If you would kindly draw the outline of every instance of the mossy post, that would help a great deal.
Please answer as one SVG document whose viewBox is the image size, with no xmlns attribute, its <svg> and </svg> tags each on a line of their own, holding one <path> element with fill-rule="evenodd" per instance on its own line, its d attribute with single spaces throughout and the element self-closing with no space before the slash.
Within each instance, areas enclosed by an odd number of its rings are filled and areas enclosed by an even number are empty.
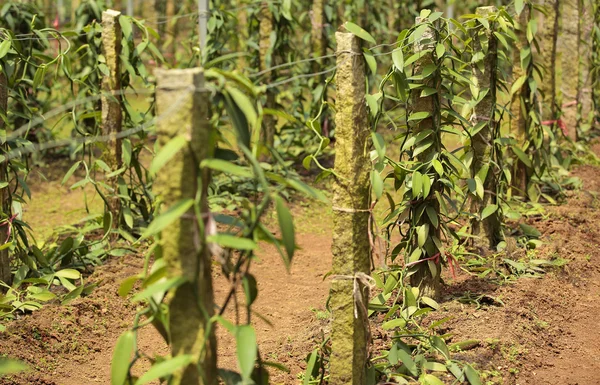
<svg viewBox="0 0 600 385">
<path fill-rule="evenodd" d="M 332 252 L 333 256 L 333 279 L 331 283 L 330 302 L 332 313 L 332 348 L 330 360 L 330 384 L 335 385 L 348 384 L 361 385 L 366 383 L 366 367 L 368 356 L 368 320 L 366 307 L 368 303 L 369 290 L 359 277 L 363 274 L 370 274 L 370 245 L 368 237 L 369 227 L 370 188 L 369 175 L 371 167 L 367 142 L 370 135 L 365 98 L 365 66 L 358 37 L 350 33 L 337 32 L 336 112 L 335 118 L 336 134 L 335 180 L 333 187 L 333 206 L 334 211 Z"/>
<path fill-rule="evenodd" d="M 479 92 L 487 92 L 485 96 L 474 106 L 471 121 L 473 125 L 483 124 L 483 128 L 473 136 L 471 145 L 473 152 L 473 158 L 471 169 L 472 177 L 479 177 L 483 183 L 484 189 L 483 198 L 473 197 L 471 204 L 471 213 L 480 217 L 484 208 L 492 204 L 497 204 L 495 193 L 497 188 L 496 183 L 497 172 L 492 162 L 494 147 L 494 141 L 498 123 L 495 116 L 498 62 L 498 41 L 492 28 L 487 29 L 480 24 L 480 28 L 474 29 L 473 46 L 475 52 L 485 52 L 484 59 L 472 65 L 473 78 Z M 490 215 L 482 220 L 475 218 L 471 221 L 473 235 L 487 239 L 490 248 L 494 247 L 502 238 L 500 217 L 497 210 L 494 214 Z M 476 14 L 484 18 L 498 11 L 492 6 L 477 8 Z"/>
<path fill-rule="evenodd" d="M 13 284 L 10 265 L 10 258 L 9 249 L 0 250 L 0 280 L 9 285 Z M 9 185 L 0 189 L 0 207 L 2 219 L 8 219 L 11 215 L 11 198 Z M 8 108 L 8 86 L 7 79 L 3 71 L 0 71 L 0 112 L 5 115 Z M 3 160 L 0 164 L 0 183 L 8 183 L 8 160 Z M 0 245 L 4 245 L 8 241 L 7 236 L 7 230 L 8 222 L 5 226 L 0 227 Z M 6 130 L 6 125 L 4 119 L 0 118 L 0 131 Z M 1 143 L 2 153 L 6 152 L 8 149 L 7 143 Z"/>
<path fill-rule="evenodd" d="M 172 356 L 187 354 L 194 356 L 194 362 L 175 374 L 172 384 L 181 385 L 217 385 L 216 360 L 216 340 L 213 330 L 206 335 L 207 323 L 214 313 L 214 307 L 210 257 L 205 236 L 200 236 L 199 225 L 195 212 L 191 209 L 161 234 L 160 244 L 162 256 L 167 264 L 167 278 L 184 277 L 188 280 L 177 288 L 169 303 L 169 319 Z M 212 157 L 214 149 L 211 128 L 208 119 L 208 94 L 202 91 L 204 82 L 203 69 L 196 68 L 181 70 L 156 70 L 156 107 L 159 120 L 157 127 L 158 143 L 162 147 L 175 137 L 182 136 L 190 143 L 174 155 L 158 174 L 155 183 L 155 190 L 163 203 L 163 212 L 184 199 L 195 199 L 200 188 L 201 214 L 208 214 L 207 189 L 211 175 L 199 172 L 199 164 L 203 159 Z M 203 367 L 200 372 L 197 365 Z"/>
<path fill-rule="evenodd" d="M 577 137 L 577 97 L 579 78 L 579 19 L 581 16 L 579 12 L 579 0 L 560 0 L 559 15 L 559 35 L 557 45 L 557 61 L 560 66 L 560 86 L 557 98 L 561 106 L 562 112 L 562 119 L 566 126 L 568 131 L 568 136 L 575 141 Z"/>
<path fill-rule="evenodd" d="M 525 101 L 529 96 L 529 88 L 527 82 L 512 96 L 510 107 L 511 116 L 510 123 L 510 130 L 512 137 L 516 140 L 516 145 L 522 148 L 527 138 L 527 116 L 522 107 Z M 515 31 L 517 38 L 513 52 L 513 65 L 512 78 L 513 82 L 526 74 L 526 69 L 522 67 L 521 63 L 520 54 L 528 45 L 526 33 L 529 8 L 525 7 L 519 16 L 515 18 L 518 29 Z M 527 166 L 514 155 L 514 166 L 512 172 L 512 180 L 511 187 L 517 190 L 522 196 L 526 196 L 527 187 L 529 180 Z"/>
<path fill-rule="evenodd" d="M 594 22 L 592 32 L 592 39 L 593 43 L 592 52 L 592 68 L 600 68 L 600 0 L 594 0 L 593 8 L 594 10 Z M 593 95 L 592 99 L 594 108 L 594 115 L 596 123 L 600 120 L 600 74 L 598 70 L 592 71 L 592 89 Z"/>
<path fill-rule="evenodd" d="M 325 21 L 324 0 L 313 0 L 311 12 L 311 22 L 312 26 L 311 35 L 311 41 L 313 56 L 314 58 L 318 58 L 324 56 L 326 52 L 327 46 L 325 30 Z M 316 59 L 313 63 L 312 68 L 313 72 L 318 72 L 323 62 L 323 59 Z M 321 83 L 323 77 L 322 75 L 317 77 L 318 79 L 317 83 Z"/>
<path fill-rule="evenodd" d="M 439 71 L 436 71 L 424 80 L 425 86 L 438 91 L 428 96 L 421 96 L 421 90 L 417 89 L 411 92 L 411 103 L 412 113 L 428 113 L 429 115 L 414 125 L 412 134 L 417 135 L 426 130 L 432 130 L 433 144 L 426 150 L 417 156 L 418 161 L 422 163 L 431 162 L 433 155 L 441 153 L 441 134 L 440 125 L 441 117 L 440 88 L 441 82 Z M 440 294 L 441 282 L 440 278 L 441 270 L 440 257 L 416 264 L 417 269 L 410 277 L 410 286 L 419 287 L 421 295 L 433 298 L 438 298 Z M 425 68 L 434 64 L 434 56 L 436 41 L 435 31 L 428 27 L 414 44 L 414 53 L 430 51 L 420 55 L 413 65 L 413 73 L 416 77 L 423 72 Z M 429 235 L 441 239 L 440 228 L 432 225 L 429 228 Z M 420 215 L 420 219 L 411 225 L 415 227 L 424 225 L 427 221 L 428 215 Z M 439 214 L 439 205 L 436 200 L 428 200 L 420 204 L 434 205 L 435 212 Z M 416 25 L 427 23 L 429 19 L 416 17 Z M 411 249 L 419 248 L 417 237 L 413 237 Z M 414 215 L 422 205 L 410 205 Z M 422 259 L 435 257 L 423 252 Z"/>
<path fill-rule="evenodd" d="M 259 41 L 260 71 L 267 71 L 271 66 L 271 60 L 272 56 L 271 47 L 271 35 L 273 31 L 273 15 L 269 7 L 271 3 L 266 1 L 261 4 L 259 16 Z M 266 146 L 271 148 L 274 144 L 274 139 L 276 126 L 274 117 L 266 113 L 263 117 L 263 125 L 261 133 L 262 143 Z M 273 109 L 275 106 L 275 95 L 272 90 L 267 90 L 265 107 Z M 274 74 L 272 70 L 267 76 L 269 80 L 274 78 Z M 267 157 L 264 153 L 261 158 L 266 159 Z"/>
<path fill-rule="evenodd" d="M 556 104 L 557 83 L 556 74 L 556 68 L 557 42 L 559 22 L 558 11 L 559 13 L 559 0 L 543 0 L 542 4 L 544 8 L 544 12 L 536 12 L 536 18 L 538 21 L 538 30 L 540 31 L 537 35 L 539 50 L 540 61 L 543 67 L 543 80 L 538 87 L 543 95 L 542 106 L 542 119 L 547 120 L 557 120 L 559 109 Z"/>
<path fill-rule="evenodd" d="M 594 9 L 592 1 L 588 0 L 579 0 L 580 15 L 578 32 L 579 36 L 578 59 L 579 57 L 579 76 L 577 90 L 577 127 L 578 139 L 580 134 L 588 131 L 591 127 L 593 120 L 592 81 L 592 37 L 594 26 Z"/>
<path fill-rule="evenodd" d="M 122 13 L 114 10 L 108 10 L 102 13 L 102 50 L 109 72 L 106 76 L 102 77 L 102 134 L 113 136 L 117 135 L 122 131 L 121 82 L 120 62 L 122 35 L 119 19 Z M 102 160 L 114 171 L 122 167 L 121 140 L 114 138 L 105 143 L 105 147 L 102 156 Z M 108 209 L 112 216 L 113 228 L 118 228 L 120 215 L 120 202 L 118 195 L 117 179 L 113 178 L 112 186 L 114 193 L 108 196 Z"/>
</svg>

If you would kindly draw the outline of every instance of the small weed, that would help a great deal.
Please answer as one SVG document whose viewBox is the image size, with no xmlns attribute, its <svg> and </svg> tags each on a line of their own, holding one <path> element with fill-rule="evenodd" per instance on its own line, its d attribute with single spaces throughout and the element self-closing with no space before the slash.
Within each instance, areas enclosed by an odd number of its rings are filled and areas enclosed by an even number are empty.
<svg viewBox="0 0 600 385">
<path fill-rule="evenodd" d="M 311 312 L 313 312 L 317 320 L 321 321 L 329 319 L 331 315 L 329 311 L 327 310 L 321 310 L 314 308 L 310 308 Z"/>
</svg>

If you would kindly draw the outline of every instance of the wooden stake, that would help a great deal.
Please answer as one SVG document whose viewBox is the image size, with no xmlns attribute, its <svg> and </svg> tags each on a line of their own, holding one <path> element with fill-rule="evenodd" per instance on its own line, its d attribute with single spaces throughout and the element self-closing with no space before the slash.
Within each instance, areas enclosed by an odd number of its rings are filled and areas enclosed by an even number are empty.
<svg viewBox="0 0 600 385">
<path fill-rule="evenodd" d="M 10 265 L 10 258 L 9 249 L 0 250 L 0 281 L 10 285 L 12 284 L 12 277 Z M 3 220 L 11 217 L 11 198 L 9 185 L 0 189 L 0 208 Z M 7 79 L 4 73 L 0 71 L 0 110 L 3 114 L 7 114 L 8 104 L 8 86 Z M 3 160 L 0 164 L 0 182 L 8 183 L 8 160 Z M 0 245 L 4 245 L 8 240 L 8 229 L 9 223 L 7 223 L 0 228 Z M 5 120 L 0 118 L 0 130 L 6 130 Z M 8 151 L 8 146 L 5 142 L 1 144 L 3 154 Z"/>
<path fill-rule="evenodd" d="M 216 360 L 216 342 L 214 331 L 208 332 L 208 339 L 204 339 L 207 323 L 214 313 L 213 291 L 211 273 L 211 260 L 206 241 L 206 236 L 199 229 L 204 228 L 198 221 L 192 208 L 161 234 L 160 244 L 162 255 L 166 263 L 168 278 L 185 277 L 188 281 L 177 288 L 169 303 L 169 323 L 173 356 L 187 354 L 194 356 L 194 362 L 182 370 L 176 372 L 171 383 L 176 385 L 199 384 L 217 385 Z M 212 157 L 214 149 L 211 126 L 208 121 L 208 95 L 200 91 L 204 84 L 203 69 L 196 68 L 183 70 L 156 70 L 156 106 L 158 119 L 157 132 L 159 145 L 163 147 L 172 139 L 179 136 L 186 138 L 189 144 L 178 151 L 156 177 L 155 190 L 163 203 L 163 212 L 184 199 L 195 199 L 199 188 L 201 197 L 201 214 L 208 216 L 207 191 L 211 176 L 206 172 L 200 174 L 199 165 L 203 159 Z M 170 111 L 175 103 L 180 104 L 175 111 Z M 197 365 L 203 367 L 200 375 Z"/>
<path fill-rule="evenodd" d="M 414 130 L 415 135 L 425 130 L 433 130 L 433 144 L 426 150 L 417 156 L 419 161 L 425 163 L 431 161 L 433 156 L 441 151 L 441 117 L 440 88 L 441 82 L 439 74 L 432 74 L 426 82 L 426 86 L 437 90 L 437 92 L 429 96 L 421 97 L 421 91 L 417 89 L 411 93 L 412 97 L 412 113 L 428 112 L 430 116 L 416 123 Z M 422 295 L 433 298 L 438 298 L 440 294 L 440 276 L 442 267 L 438 258 L 417 265 L 417 271 L 409 277 L 411 286 L 419 288 Z M 413 74 L 421 74 L 426 67 L 434 64 L 435 32 L 430 28 L 426 28 L 420 39 L 415 42 L 414 49 L 415 53 L 429 50 L 431 51 L 417 59 L 413 67 Z M 429 235 L 441 239 L 440 232 L 440 227 L 429 226 Z M 420 226 L 428 222 L 426 215 L 421 215 L 421 219 L 413 225 Z M 439 203 L 434 199 L 434 207 L 435 213 L 439 212 Z M 416 21 L 417 25 L 428 21 L 417 16 Z M 423 253 L 422 258 L 431 258 L 435 256 Z M 414 246 L 417 247 L 417 240 L 414 236 Z M 418 210 L 415 205 L 410 210 Z"/>
<path fill-rule="evenodd" d="M 370 190 L 369 173 L 371 169 L 369 151 L 366 144 L 370 133 L 367 120 L 367 112 L 365 98 L 365 67 L 359 40 L 354 34 L 337 32 L 336 37 L 338 54 L 336 79 L 337 89 L 335 122 L 336 126 L 336 146 L 335 169 L 336 177 L 333 187 L 333 271 L 334 277 L 331 284 L 332 334 L 332 349 L 330 361 L 330 376 L 329 383 L 333 385 L 350 384 L 358 385 L 366 383 L 366 366 L 368 355 L 368 328 L 367 307 L 370 289 L 364 285 L 364 276 L 370 272 L 370 244 L 368 238 L 369 226 Z"/>
<path fill-rule="evenodd" d="M 497 123 L 495 115 L 496 107 L 496 76 L 498 69 L 498 42 L 492 29 L 479 28 L 474 30 L 473 36 L 474 52 L 486 52 L 483 60 L 472 65 L 473 77 L 479 93 L 487 92 L 485 96 L 474 106 L 471 121 L 473 125 L 484 124 L 483 128 L 473 136 L 471 145 L 473 152 L 473 159 L 471 168 L 472 178 L 479 177 L 484 187 L 484 193 L 483 198 L 473 197 L 471 204 L 471 213 L 480 216 L 484 208 L 491 204 L 497 204 L 495 196 L 496 188 L 496 172 L 492 159 Z M 502 238 L 500 226 L 501 222 L 496 212 L 481 221 L 477 219 L 472 220 L 472 234 L 476 236 L 480 235 L 488 241 L 490 249 L 494 247 Z M 498 11 L 494 6 L 489 7 L 478 7 L 476 13 L 484 18 Z M 486 44 L 488 49 L 483 49 Z M 483 36 L 479 33 L 483 30 Z"/>
<path fill-rule="evenodd" d="M 120 55 L 121 51 L 122 33 L 119 21 L 121 13 L 114 10 L 108 10 L 102 13 L 102 50 L 110 75 L 102 77 L 102 135 L 118 135 L 122 129 L 122 114 L 121 103 L 122 97 L 119 93 L 121 89 Z M 114 171 L 122 167 L 121 140 L 116 138 L 108 141 L 102 155 L 102 160 Z M 109 198 L 109 210 L 112 216 L 113 228 L 118 228 L 120 215 L 120 200 L 117 195 L 118 188 L 116 178 L 111 186 L 115 191 Z"/>
</svg>

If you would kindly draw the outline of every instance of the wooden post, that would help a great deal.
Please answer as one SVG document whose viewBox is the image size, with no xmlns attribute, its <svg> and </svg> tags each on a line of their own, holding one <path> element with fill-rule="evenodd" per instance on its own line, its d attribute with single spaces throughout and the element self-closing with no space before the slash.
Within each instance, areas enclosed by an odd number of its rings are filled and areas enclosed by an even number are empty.
<svg viewBox="0 0 600 385">
<path fill-rule="evenodd" d="M 578 32 L 579 32 L 579 48 L 578 52 L 579 64 L 579 74 L 577 90 L 577 131 L 578 135 L 589 130 L 593 121 L 592 81 L 591 69 L 592 53 L 592 43 L 594 23 L 594 8 L 591 0 L 579 0 L 580 15 Z"/>
<path fill-rule="evenodd" d="M 311 12 L 311 23 L 312 27 L 311 34 L 311 38 L 313 57 L 317 58 L 325 55 L 327 47 L 325 29 L 325 23 L 324 0 L 313 0 Z M 313 72 L 318 72 L 323 62 L 322 58 L 313 62 L 312 68 Z M 321 84 L 323 76 L 317 76 L 317 84 Z"/>
<path fill-rule="evenodd" d="M 471 167 L 472 178 L 478 176 L 482 181 L 484 188 L 483 198 L 475 197 L 471 200 L 471 213 L 480 216 L 484 208 L 491 204 L 497 204 L 495 193 L 496 189 L 496 177 L 497 173 L 492 162 L 493 151 L 495 146 L 494 141 L 498 123 L 495 116 L 496 106 L 496 100 L 498 56 L 498 42 L 493 29 L 477 28 L 473 34 L 473 47 L 475 52 L 486 52 L 483 60 L 472 65 L 473 77 L 479 92 L 488 92 L 473 108 L 471 119 L 472 125 L 484 124 L 483 128 L 473 136 L 471 145 L 473 152 L 473 159 Z M 494 247 L 502 238 L 500 226 L 501 222 L 497 212 L 480 221 L 477 217 L 472 220 L 472 234 L 476 236 L 480 235 L 488 241 L 490 249 Z M 484 18 L 498 11 L 494 6 L 477 7 L 476 14 Z"/>
<path fill-rule="evenodd" d="M 259 29 L 259 41 L 260 71 L 265 71 L 273 64 L 269 58 L 269 52 L 271 45 L 271 34 L 273 30 L 273 16 L 269 8 L 269 2 L 262 2 L 259 17 L 260 24 Z M 261 135 L 262 143 L 266 146 L 273 146 L 275 133 L 275 118 L 271 115 L 264 115 L 263 120 L 263 125 Z M 265 107 L 273 109 L 275 106 L 275 93 L 271 90 L 267 90 L 267 98 Z M 274 75 L 273 70 L 267 74 L 267 79 L 273 79 Z M 266 155 L 261 158 L 265 159 Z"/>
<path fill-rule="evenodd" d="M 577 97 L 579 74 L 579 58 L 577 54 L 579 51 L 579 42 L 578 29 L 580 15 L 579 12 L 578 0 L 560 0 L 559 15 L 560 19 L 559 24 L 560 31 L 557 44 L 557 61 L 560 66 L 560 84 L 558 101 L 562 108 L 562 119 L 567 128 L 569 137 L 574 140 L 577 138 L 576 130 L 577 122 Z"/>
<path fill-rule="evenodd" d="M 71 18 L 70 22 L 71 26 L 76 26 L 76 11 L 79 6 L 81 2 L 81 0 L 71 0 Z"/>
<path fill-rule="evenodd" d="M 441 151 L 441 114 L 440 89 L 441 81 L 438 73 L 431 75 L 425 82 L 426 86 L 437 90 L 437 92 L 429 96 L 422 97 L 419 88 L 411 93 L 413 113 L 422 112 L 428 112 L 430 116 L 416 123 L 414 130 L 415 135 L 425 130 L 433 130 L 433 144 L 426 150 L 417 156 L 419 161 L 425 163 L 431 160 L 433 155 Z M 440 258 L 417 264 L 416 272 L 410 276 L 410 286 L 419 287 L 421 295 L 433 298 L 438 298 L 440 294 L 440 285 L 441 265 Z M 427 28 L 414 45 L 415 54 L 429 49 L 431 52 L 425 54 L 415 61 L 413 68 L 414 75 L 422 74 L 424 68 L 434 63 L 434 54 L 436 42 L 435 33 L 431 28 Z M 441 239 L 440 232 L 440 227 L 435 228 L 432 224 L 429 228 L 429 235 Z M 426 215 L 421 215 L 419 221 L 412 226 L 423 226 L 427 221 Z M 433 203 L 422 203 L 426 204 L 434 204 L 435 213 L 439 212 L 439 205 L 435 199 Z M 417 16 L 416 21 L 417 25 L 428 21 Z M 417 243 L 417 237 L 413 237 L 413 249 L 419 247 Z M 435 257 L 423 252 L 421 259 Z M 418 210 L 418 206 L 411 204 L 411 210 Z"/>
<path fill-rule="evenodd" d="M 520 91 L 516 92 L 512 97 L 510 105 L 510 111 L 512 116 L 510 122 L 510 131 L 518 146 L 522 147 L 527 137 L 527 115 L 523 111 L 522 107 L 523 99 L 529 97 L 529 87 L 526 81 Z M 515 21 L 518 23 L 516 33 L 517 39 L 513 53 L 513 68 L 512 77 L 513 82 L 527 73 L 521 64 L 520 53 L 527 45 L 526 31 L 529 9 L 525 7 Z M 519 195 L 526 196 L 526 192 L 529 179 L 526 165 L 515 156 L 513 156 L 515 164 L 513 170 L 511 186 L 518 190 Z"/>
<path fill-rule="evenodd" d="M 368 125 L 365 97 L 365 66 L 359 41 L 357 37 L 350 33 L 336 32 L 338 54 L 336 80 L 337 88 L 335 121 L 336 125 L 336 143 L 335 172 L 337 176 L 333 186 L 333 271 L 334 277 L 331 284 L 330 301 L 332 312 L 332 349 L 330 361 L 330 376 L 329 383 L 333 385 L 350 384 L 357 385 L 366 383 L 366 368 L 368 349 L 368 328 L 367 307 L 369 295 L 368 289 L 358 277 L 370 272 L 370 244 L 368 238 L 368 227 L 370 200 L 370 190 L 369 173 L 371 169 L 368 149 L 366 145 L 370 132 Z"/>
<path fill-rule="evenodd" d="M 121 51 L 122 33 L 119 21 L 121 13 L 114 10 L 108 10 L 102 13 L 102 50 L 109 71 L 109 75 L 102 78 L 102 135 L 116 135 L 120 133 L 122 129 L 122 116 L 121 103 L 122 97 L 119 93 L 121 89 L 120 55 Z M 122 166 L 121 145 L 121 139 L 112 139 L 107 142 L 102 155 L 103 161 L 113 170 L 117 170 Z M 120 215 L 120 201 L 117 195 L 118 188 L 116 178 L 111 186 L 115 191 L 109 198 L 109 207 L 107 207 L 112 216 L 113 228 L 118 228 Z"/>
<path fill-rule="evenodd" d="M 247 44 L 249 38 L 248 21 L 248 4 L 244 1 L 240 1 L 238 5 L 240 8 L 237 14 L 238 45 L 238 52 L 248 53 Z M 248 68 L 248 60 L 246 56 L 241 56 L 238 62 L 238 70 L 241 72 L 246 72 Z"/>
<path fill-rule="evenodd" d="M 0 280 L 9 285 L 12 285 L 12 277 L 10 265 L 10 258 L 9 249 L 0 250 Z M 9 185 L 0 189 L 0 208 L 3 220 L 11 217 L 11 198 Z M 8 108 L 8 86 L 7 79 L 4 72 L 0 72 L 0 111 L 5 115 Z M 8 160 L 0 161 L 0 182 L 8 183 Z M 9 225 L 8 223 L 0 228 L 0 245 L 4 245 L 8 241 L 7 234 L 7 230 Z M 6 130 L 4 119 L 0 119 L 0 130 Z M 9 151 L 6 143 L 1 143 L 3 152 Z"/>
<path fill-rule="evenodd" d="M 170 301 L 170 332 L 173 356 L 187 354 L 194 355 L 194 363 L 175 374 L 173 384 L 204 384 L 217 385 L 216 360 L 216 340 L 213 330 L 207 335 L 209 340 L 205 340 L 206 325 L 214 311 L 213 293 L 211 273 L 211 260 L 204 234 L 200 234 L 198 220 L 191 208 L 162 234 L 160 242 L 162 254 L 167 266 L 168 278 L 185 277 L 188 281 L 177 289 Z M 208 95 L 202 92 L 204 77 L 202 68 L 180 70 L 156 70 L 156 107 L 159 120 L 157 127 L 158 142 L 161 147 L 177 136 L 184 136 L 190 143 L 178 151 L 157 176 L 155 190 L 163 203 L 163 212 L 184 199 L 195 199 L 198 189 L 201 188 L 201 214 L 208 214 L 207 193 L 210 176 L 207 172 L 200 174 L 199 165 L 203 159 L 212 157 L 213 151 L 211 126 L 208 120 Z M 174 111 L 170 111 L 175 102 L 181 105 Z M 201 365 L 203 375 L 199 374 L 197 365 Z M 205 343 L 206 347 L 202 356 L 200 354 Z M 198 177 L 202 183 L 198 186 Z"/>
<path fill-rule="evenodd" d="M 176 8 L 175 0 L 166 0 L 165 9 L 166 34 L 169 38 L 170 43 L 170 47 L 169 52 L 171 56 L 171 63 L 174 67 L 177 63 L 176 53 L 177 51 L 177 35 L 178 31 L 177 22 L 178 21 L 175 17 L 177 13 Z"/>
<path fill-rule="evenodd" d="M 593 48 L 592 49 L 592 68 L 600 68 L 600 0 L 594 0 L 594 23 L 592 31 Z M 600 74 L 597 70 L 593 71 L 592 82 L 592 87 L 594 111 L 595 127 L 600 120 Z"/>
<path fill-rule="evenodd" d="M 557 84 L 556 75 L 556 64 L 557 44 L 559 20 L 558 16 L 559 8 L 559 0 L 544 0 L 543 4 L 545 12 L 536 12 L 536 18 L 538 21 L 538 44 L 540 51 L 538 52 L 543 69 L 543 80 L 538 86 L 543 96 L 542 105 L 542 120 L 557 120 L 558 109 L 556 103 Z"/>
</svg>

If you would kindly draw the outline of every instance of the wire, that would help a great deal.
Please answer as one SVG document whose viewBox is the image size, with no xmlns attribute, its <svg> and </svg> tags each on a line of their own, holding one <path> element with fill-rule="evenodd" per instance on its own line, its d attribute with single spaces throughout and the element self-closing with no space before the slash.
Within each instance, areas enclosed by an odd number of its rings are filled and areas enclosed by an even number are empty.
<svg viewBox="0 0 600 385">
<path fill-rule="evenodd" d="M 189 87 L 187 92 L 181 96 L 162 114 L 141 125 L 121 132 L 91 137 L 72 138 L 57 140 L 45 143 L 40 143 L 28 145 L 24 147 L 13 149 L 5 154 L 5 161 L 9 160 L 29 154 L 55 148 L 84 143 L 88 144 L 106 142 L 130 136 L 135 134 L 141 131 L 145 131 L 160 121 L 171 116 L 178 111 L 184 103 L 185 99 L 195 92 L 204 91 L 204 89 L 197 89 L 194 87 Z"/>
</svg>

